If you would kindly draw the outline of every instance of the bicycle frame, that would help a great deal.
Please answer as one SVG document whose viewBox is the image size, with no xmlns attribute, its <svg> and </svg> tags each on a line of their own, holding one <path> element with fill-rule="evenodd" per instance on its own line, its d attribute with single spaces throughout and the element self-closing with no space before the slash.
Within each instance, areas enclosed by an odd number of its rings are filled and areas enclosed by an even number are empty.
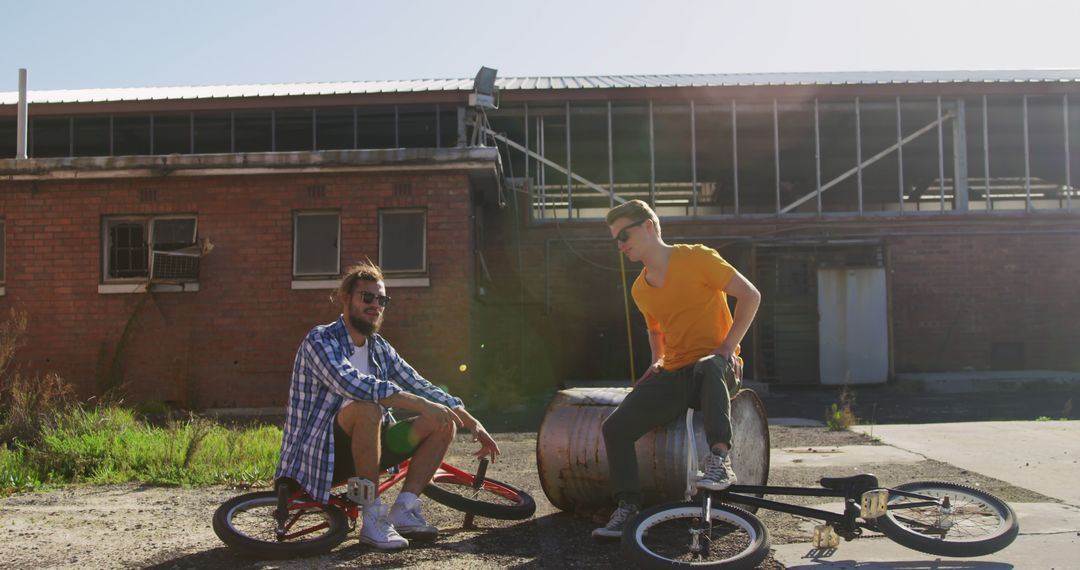
<svg viewBox="0 0 1080 570">
<path fill-rule="evenodd" d="M 861 534 L 862 529 L 877 530 L 874 519 L 858 520 L 862 513 L 860 502 L 862 492 L 871 490 L 858 487 L 850 487 L 843 489 L 831 489 L 824 487 L 793 487 L 760 485 L 733 485 L 724 491 L 708 491 L 703 494 L 703 505 L 708 505 L 713 498 L 723 503 L 739 504 L 781 512 L 823 521 L 833 527 L 839 535 L 849 540 Z M 764 498 L 756 495 L 775 495 L 806 496 L 843 499 L 845 507 L 842 514 L 809 507 L 800 506 Z M 697 472 L 698 459 L 692 420 L 694 409 L 688 409 L 686 414 L 687 454 L 687 473 L 686 500 L 690 501 L 694 491 L 694 477 Z M 935 498 L 895 489 L 887 489 L 890 495 L 899 495 L 924 501 L 906 503 L 901 506 L 890 506 L 889 510 L 908 509 L 929 506 L 940 506 L 944 504 Z"/>
</svg>

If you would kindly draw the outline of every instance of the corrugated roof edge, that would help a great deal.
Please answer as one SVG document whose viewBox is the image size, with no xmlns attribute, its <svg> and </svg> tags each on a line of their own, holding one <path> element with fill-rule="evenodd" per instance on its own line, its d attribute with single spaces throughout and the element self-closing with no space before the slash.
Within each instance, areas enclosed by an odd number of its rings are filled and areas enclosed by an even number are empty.
<svg viewBox="0 0 1080 570">
<path fill-rule="evenodd" d="M 695 74 L 509 77 L 497 79 L 497 85 L 504 90 L 563 90 L 698 87 L 771 87 L 821 85 L 825 86 L 850 85 L 995 83 L 1080 83 L 1080 69 L 1036 70 L 905 71 Z M 75 103 L 324 95 L 450 91 L 470 91 L 473 79 L 438 79 L 375 80 L 348 82 L 277 83 L 242 85 L 114 88 L 29 91 L 29 103 Z M 0 92 L 0 105 L 15 105 L 18 99 L 18 92 Z"/>
</svg>

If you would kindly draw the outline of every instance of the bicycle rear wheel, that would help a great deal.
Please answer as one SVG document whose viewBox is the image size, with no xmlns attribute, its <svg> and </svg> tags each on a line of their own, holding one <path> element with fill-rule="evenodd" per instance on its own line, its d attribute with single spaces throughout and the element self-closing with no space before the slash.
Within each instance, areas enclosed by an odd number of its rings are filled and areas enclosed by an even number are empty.
<svg viewBox="0 0 1080 570">
<path fill-rule="evenodd" d="M 701 502 L 677 502 L 659 505 L 644 511 L 627 524 L 622 536 L 622 550 L 625 556 L 633 562 L 648 568 L 720 567 L 734 569 L 751 569 L 761 563 L 769 554 L 770 540 L 767 529 L 756 516 L 736 507 L 715 503 L 711 507 L 711 525 L 703 524 Z"/>
<path fill-rule="evenodd" d="M 990 494 L 964 485 L 941 482 L 913 482 L 896 486 L 892 489 L 920 495 L 922 497 L 909 497 L 891 493 L 886 513 L 877 520 L 878 529 L 890 539 L 909 548 L 931 554 L 955 557 L 973 557 L 997 552 L 1012 543 L 1019 531 L 1016 515 L 1005 502 Z M 939 504 L 925 505 L 929 498 L 939 502 L 948 499 L 947 506 Z"/>
<path fill-rule="evenodd" d="M 229 546 L 236 549 L 246 556 L 263 559 L 278 559 L 313 555 L 328 552 L 344 540 L 349 530 L 347 516 L 338 508 L 308 500 L 303 503 L 294 502 L 293 505 L 304 505 L 300 508 L 290 507 L 286 533 L 282 540 L 277 539 L 274 512 L 279 504 L 274 490 L 241 495 L 226 502 L 217 509 L 213 518 L 213 528 L 218 537 Z"/>
<path fill-rule="evenodd" d="M 433 477 L 432 481 L 422 493 L 439 503 L 464 512 L 495 519 L 508 520 L 521 520 L 529 518 L 534 514 L 536 507 L 534 499 L 526 492 L 509 484 L 485 477 L 482 487 L 476 489 L 472 488 L 476 478 L 468 474 L 457 474 L 440 471 Z"/>
</svg>

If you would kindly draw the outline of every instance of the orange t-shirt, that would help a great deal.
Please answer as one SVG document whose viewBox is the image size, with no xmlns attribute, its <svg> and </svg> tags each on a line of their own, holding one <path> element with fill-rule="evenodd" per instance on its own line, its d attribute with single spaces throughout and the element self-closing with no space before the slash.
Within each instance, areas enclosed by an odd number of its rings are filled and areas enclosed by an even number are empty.
<svg viewBox="0 0 1080 570">
<path fill-rule="evenodd" d="M 697 361 L 720 346 L 727 336 L 733 321 L 724 289 L 737 271 L 713 249 L 702 245 L 678 245 L 674 246 L 662 287 L 652 287 L 645 279 L 646 269 L 642 270 L 632 287 L 632 294 L 636 304 L 645 317 L 649 330 L 664 333 L 664 370 L 675 370 Z"/>
</svg>

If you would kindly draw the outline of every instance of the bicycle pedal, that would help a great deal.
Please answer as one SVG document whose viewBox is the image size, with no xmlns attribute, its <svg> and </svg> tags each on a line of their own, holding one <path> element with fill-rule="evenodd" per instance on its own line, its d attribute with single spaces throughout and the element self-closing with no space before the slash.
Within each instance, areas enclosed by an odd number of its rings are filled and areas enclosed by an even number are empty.
<svg viewBox="0 0 1080 570">
<path fill-rule="evenodd" d="M 888 489 L 874 489 L 863 493 L 861 497 L 861 516 L 865 519 L 871 519 L 883 516 L 887 510 L 888 506 L 889 493 Z"/>
<path fill-rule="evenodd" d="M 815 525 L 812 542 L 813 547 L 819 549 L 834 549 L 838 547 L 840 542 L 840 537 L 830 525 Z"/>
</svg>

